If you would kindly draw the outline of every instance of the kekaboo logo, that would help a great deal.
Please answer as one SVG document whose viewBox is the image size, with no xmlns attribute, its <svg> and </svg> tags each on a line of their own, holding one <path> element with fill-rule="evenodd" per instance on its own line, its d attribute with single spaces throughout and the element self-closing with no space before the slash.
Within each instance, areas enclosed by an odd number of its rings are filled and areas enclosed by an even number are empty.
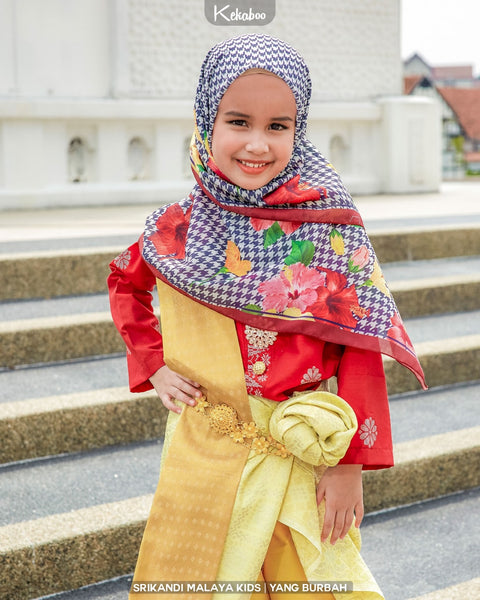
<svg viewBox="0 0 480 600">
<path fill-rule="evenodd" d="M 227 0 L 205 0 L 205 16 L 210 23 L 221 26 L 258 25 L 265 25 L 271 22 L 275 15 L 275 0 L 238 0 L 230 2 Z"/>
</svg>

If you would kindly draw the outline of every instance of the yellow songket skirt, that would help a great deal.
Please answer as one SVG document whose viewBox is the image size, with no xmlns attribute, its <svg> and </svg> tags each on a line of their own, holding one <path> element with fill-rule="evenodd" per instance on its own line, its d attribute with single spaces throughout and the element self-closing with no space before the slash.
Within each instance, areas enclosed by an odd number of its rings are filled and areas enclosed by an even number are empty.
<svg viewBox="0 0 480 600">
<path fill-rule="evenodd" d="M 353 525 L 345 538 L 332 545 L 328 541 L 321 543 L 320 536 L 323 523 L 324 503 L 317 507 L 314 467 L 296 456 L 284 457 L 267 454 L 258 454 L 252 450 L 248 455 L 239 483 L 216 579 L 220 581 L 258 581 L 275 530 L 279 523 L 287 527 L 306 580 L 311 582 L 350 583 L 351 592 L 333 592 L 333 598 L 377 600 L 384 597 L 360 554 L 361 540 L 359 530 Z M 278 414 L 280 408 L 292 422 L 292 413 L 300 412 L 303 420 L 310 414 L 314 420 L 318 415 L 331 416 L 330 423 L 324 424 L 324 434 L 330 442 L 321 450 L 325 463 L 336 464 L 346 450 L 342 434 L 348 437 L 347 430 L 336 435 L 331 433 L 341 419 L 348 422 L 353 416 L 342 414 L 341 407 L 347 405 L 335 395 L 324 392 L 311 392 L 296 396 L 280 405 L 267 399 L 249 396 L 251 412 L 257 426 L 266 433 L 276 417 L 285 422 L 285 414 Z M 298 438 L 305 436 L 302 444 L 296 439 L 287 439 L 287 447 L 297 444 L 296 450 L 311 458 L 317 450 L 311 436 L 297 431 Z M 167 426 L 166 445 L 173 435 L 180 416 L 171 412 Z M 293 564 L 292 572 L 281 569 L 278 576 L 281 581 L 297 581 L 298 571 Z M 233 600 L 250 598 L 250 594 L 214 594 L 211 599 L 227 598 Z M 303 597 L 327 599 L 329 594 L 310 594 Z M 279 600 L 288 600 L 288 594 L 278 594 Z M 270 598 L 255 593 L 252 598 Z M 302 595 L 295 592 L 295 600 L 301 600 Z M 277 428 L 273 433 L 280 438 Z M 283 442 L 289 433 L 284 432 Z"/>
<path fill-rule="evenodd" d="M 323 468 L 336 465 L 344 455 L 357 426 L 355 414 L 348 404 L 336 395 L 321 391 L 298 394 L 282 403 L 247 395 L 242 362 L 233 321 L 195 302 L 163 284 L 159 285 L 165 357 L 169 367 L 200 383 L 207 397 L 194 408 L 183 405 L 181 416 L 171 412 L 168 419 L 159 482 L 142 542 L 133 582 L 258 582 L 273 576 L 285 581 L 298 577 L 309 582 L 351 583 L 354 592 L 333 591 L 333 598 L 376 600 L 384 597 L 360 555 L 360 534 L 353 525 L 345 538 L 334 545 L 320 540 L 324 509 L 323 504 L 317 507 L 315 478 Z M 252 595 L 251 591 L 224 594 L 214 591 L 198 594 L 185 591 L 170 596 L 179 600 L 201 598 L 205 600 L 263 598 L 277 599 L 275 595 Z M 169 595 L 134 593 L 133 585 L 130 599 L 165 598 Z M 281 568 L 282 560 L 276 550 L 282 545 L 288 548 L 287 570 Z M 309 593 L 308 598 L 332 598 L 327 594 Z M 270 565 L 278 560 L 278 571 Z M 231 412 L 235 415 L 232 422 L 227 421 Z M 288 600 L 288 596 L 283 594 L 277 597 Z"/>
</svg>

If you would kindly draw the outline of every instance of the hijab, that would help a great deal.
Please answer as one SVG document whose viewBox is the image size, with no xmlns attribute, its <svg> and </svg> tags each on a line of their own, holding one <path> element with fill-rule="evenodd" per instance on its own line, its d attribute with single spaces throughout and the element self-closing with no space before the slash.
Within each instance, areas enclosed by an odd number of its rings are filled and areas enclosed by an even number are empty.
<svg viewBox="0 0 480 600">
<path fill-rule="evenodd" d="M 247 34 L 220 42 L 208 52 L 202 66 L 194 104 L 195 129 L 190 147 L 190 160 L 196 184 L 187 198 L 160 208 L 147 218 L 142 244 L 143 257 L 157 277 L 197 301 L 242 323 L 262 329 L 309 335 L 321 340 L 382 352 L 409 368 L 425 388 L 423 372 L 387 285 L 358 211 L 335 169 L 306 138 L 307 119 L 311 90 L 311 81 L 307 65 L 297 51 L 283 41 L 263 34 Z M 230 181 L 218 170 L 211 152 L 213 128 L 219 104 L 228 87 L 240 76 L 251 69 L 260 69 L 273 73 L 286 82 L 294 95 L 297 111 L 292 155 L 286 167 L 263 187 L 251 190 L 241 188 Z"/>
</svg>

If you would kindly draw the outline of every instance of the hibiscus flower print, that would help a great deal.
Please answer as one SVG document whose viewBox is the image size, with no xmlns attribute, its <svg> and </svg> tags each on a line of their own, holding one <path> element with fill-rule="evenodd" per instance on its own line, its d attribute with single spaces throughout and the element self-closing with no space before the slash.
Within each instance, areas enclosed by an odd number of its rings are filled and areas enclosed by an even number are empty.
<svg viewBox="0 0 480 600">
<path fill-rule="evenodd" d="M 267 195 L 264 199 L 267 205 L 271 206 L 283 204 L 297 204 L 302 202 L 319 200 L 319 199 L 327 197 L 327 191 L 324 187 L 315 188 L 307 182 L 300 182 L 300 175 L 297 175 L 271 193 Z"/>
<path fill-rule="evenodd" d="M 347 278 L 342 274 L 337 272 L 324 269 L 326 276 L 326 285 L 317 289 L 317 300 L 309 309 L 314 316 L 336 323 L 353 328 L 358 324 L 352 313 L 352 307 L 358 307 L 358 299 L 354 285 L 347 287 Z"/>
<path fill-rule="evenodd" d="M 283 233 L 287 235 L 293 233 L 297 229 L 303 224 L 300 222 L 280 221 L 276 221 L 251 217 L 250 222 L 255 231 L 260 231 L 268 229 L 273 225 L 277 224 Z"/>
<path fill-rule="evenodd" d="M 157 230 L 149 238 L 153 243 L 159 255 L 165 258 L 170 258 L 181 259 L 185 258 L 185 246 L 192 208 L 191 204 L 185 213 L 178 204 L 173 204 L 167 208 L 165 212 L 159 217 L 156 223 Z"/>
<path fill-rule="evenodd" d="M 303 314 L 306 310 L 317 298 L 317 289 L 323 287 L 325 280 L 325 274 L 319 272 L 315 269 L 309 268 L 301 263 L 297 263 L 285 267 L 283 271 L 276 277 L 268 281 L 262 282 L 258 288 L 259 293 L 264 297 L 262 302 L 263 310 L 268 311 L 282 312 L 292 308 L 297 309 Z"/>
<path fill-rule="evenodd" d="M 378 433 L 377 426 L 373 418 L 367 418 L 364 422 L 360 427 L 360 439 L 362 439 L 365 445 L 372 448 L 377 438 Z"/>
</svg>

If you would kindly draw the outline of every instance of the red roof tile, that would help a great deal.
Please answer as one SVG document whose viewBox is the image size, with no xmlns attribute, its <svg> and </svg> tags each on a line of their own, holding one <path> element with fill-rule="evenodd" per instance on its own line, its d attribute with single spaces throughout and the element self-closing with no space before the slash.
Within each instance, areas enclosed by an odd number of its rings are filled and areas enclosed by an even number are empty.
<svg viewBox="0 0 480 600">
<path fill-rule="evenodd" d="M 470 153 L 466 153 L 465 152 L 464 157 L 467 163 L 475 162 L 480 162 L 480 152 L 468 152 Z"/>
<path fill-rule="evenodd" d="M 459 122 L 468 137 L 475 139 L 480 140 L 480 88 L 457 88 L 439 87 L 437 89 L 440 94 L 457 116 Z"/>
<path fill-rule="evenodd" d="M 450 66 L 436 66 L 432 68 L 432 74 L 433 78 L 437 80 L 448 79 L 473 79 L 473 69 L 472 65 L 454 65 Z"/>
<path fill-rule="evenodd" d="M 411 76 L 405 76 L 404 79 L 404 94 L 409 95 L 413 90 L 417 84 L 418 82 L 422 80 L 424 76 L 420 75 L 413 75 Z"/>
</svg>

